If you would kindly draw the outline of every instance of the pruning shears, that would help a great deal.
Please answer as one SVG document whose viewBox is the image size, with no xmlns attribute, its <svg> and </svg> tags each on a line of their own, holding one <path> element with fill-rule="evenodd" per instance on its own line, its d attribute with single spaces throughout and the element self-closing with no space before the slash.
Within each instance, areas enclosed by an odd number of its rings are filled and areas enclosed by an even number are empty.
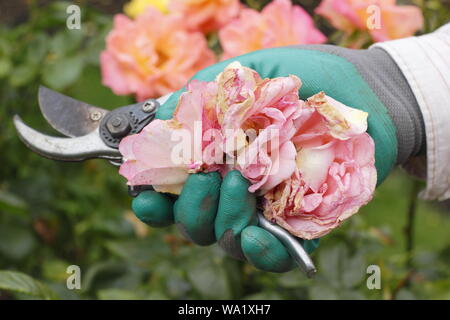
<svg viewBox="0 0 450 320">
<path fill-rule="evenodd" d="M 138 103 L 117 108 L 111 111 L 93 106 L 58 93 L 45 87 L 41 86 L 39 90 L 38 98 L 41 111 L 48 123 L 66 137 L 56 137 L 43 134 L 26 125 L 17 114 L 14 118 L 14 123 L 19 136 L 26 146 L 41 156 L 54 160 L 65 161 L 81 161 L 96 158 L 106 159 L 114 165 L 119 166 L 123 160 L 118 148 L 121 140 L 126 136 L 138 133 L 155 118 L 155 114 L 159 106 L 169 98 L 170 94 L 164 96 L 157 99 L 151 99 Z M 284 244 L 299 267 L 309 278 L 316 274 L 316 269 L 310 257 L 296 238 L 295 238 L 282 228 L 269 221 L 259 212 L 258 217 L 259 226 L 270 232 Z M 131 196 L 135 197 L 143 190 L 151 189 L 151 186 L 129 186 L 129 192 Z"/>
</svg>

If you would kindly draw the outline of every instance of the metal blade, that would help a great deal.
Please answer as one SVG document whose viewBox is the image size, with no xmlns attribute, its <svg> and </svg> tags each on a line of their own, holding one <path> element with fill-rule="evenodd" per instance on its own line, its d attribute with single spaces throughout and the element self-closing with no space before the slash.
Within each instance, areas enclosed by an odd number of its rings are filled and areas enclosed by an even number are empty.
<svg viewBox="0 0 450 320">
<path fill-rule="evenodd" d="M 163 105 L 170 97 L 173 93 L 169 93 L 165 95 L 160 97 L 161 98 L 156 99 L 160 105 Z"/>
<path fill-rule="evenodd" d="M 88 104 L 74 99 L 54 91 L 43 86 L 40 86 L 39 91 L 39 103 L 41 111 L 45 118 L 54 129 L 67 136 L 74 137 L 83 136 L 95 130 L 99 125 L 102 119 L 109 111 Z"/>
<path fill-rule="evenodd" d="M 80 161 L 93 158 L 100 158 L 118 161 L 122 159 L 118 150 L 109 147 L 104 144 L 99 135 L 98 128 L 86 135 L 73 138 L 62 138 L 45 135 L 29 127 L 20 118 L 17 114 L 14 118 L 14 124 L 21 139 L 30 149 L 42 156 L 53 160 L 70 161 Z"/>
</svg>

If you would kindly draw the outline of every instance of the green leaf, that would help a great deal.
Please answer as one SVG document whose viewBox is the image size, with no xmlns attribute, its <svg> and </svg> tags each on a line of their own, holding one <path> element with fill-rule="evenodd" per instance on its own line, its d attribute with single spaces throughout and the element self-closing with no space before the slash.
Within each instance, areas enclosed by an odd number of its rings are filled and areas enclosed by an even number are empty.
<svg viewBox="0 0 450 320">
<path fill-rule="evenodd" d="M 181 299 L 189 292 L 192 288 L 191 284 L 186 281 L 183 277 L 175 272 L 170 272 L 170 275 L 166 276 L 165 279 L 166 287 L 168 295 L 172 297 L 172 298 Z M 163 273 L 164 271 L 160 272 Z M 166 269 L 167 271 L 167 266 Z"/>
<path fill-rule="evenodd" d="M 118 289 L 113 288 L 111 289 L 107 289 L 99 290 L 97 294 L 98 298 L 101 300 L 141 300 L 144 298 L 141 296 L 133 291 Z"/>
<path fill-rule="evenodd" d="M 0 58 L 0 78 L 2 78 L 6 77 L 12 68 L 12 65 L 10 60 L 4 57 L 2 58 Z"/>
<path fill-rule="evenodd" d="M 83 278 L 82 285 L 83 291 L 88 291 L 94 288 L 104 288 L 108 285 L 109 288 L 113 280 L 127 273 L 126 266 L 124 263 L 113 261 L 104 261 L 90 265 Z"/>
<path fill-rule="evenodd" d="M 35 247 L 36 242 L 31 230 L 28 229 L 28 226 L 21 226 L 5 224 L 1 224 L 0 227 L 0 254 L 12 260 L 17 261 L 22 259 L 29 255 Z"/>
<path fill-rule="evenodd" d="M 1 33 L 0 36 L 0 54 L 3 56 L 8 56 L 11 54 L 12 50 L 12 46 L 10 41 L 8 40 L 7 39 L 5 34 Z"/>
<path fill-rule="evenodd" d="M 57 298 L 56 294 L 49 288 L 41 282 L 32 278 L 29 276 L 20 272 L 10 271 L 0 271 L 0 289 L 14 292 L 27 294 L 35 297 L 47 300 L 52 300 Z"/>
<path fill-rule="evenodd" d="M 336 287 L 340 286 L 340 265 L 341 256 L 346 256 L 346 248 L 343 246 L 335 246 L 331 248 L 325 248 L 320 251 L 319 260 L 319 264 L 320 268 L 319 269 L 323 276 L 327 278 L 332 286 Z"/>
<path fill-rule="evenodd" d="M 355 290 L 344 290 L 346 289 L 339 291 L 338 296 L 339 294 L 339 299 L 348 300 L 363 300 L 367 298 L 362 294 L 362 293 Z"/>
<path fill-rule="evenodd" d="M 309 293 L 310 299 L 315 300 L 337 300 L 338 296 L 336 292 L 332 287 L 324 285 L 325 284 L 316 284 L 311 287 Z"/>
<path fill-rule="evenodd" d="M 272 291 L 264 291 L 262 292 L 261 292 L 246 296 L 244 299 L 245 300 L 279 300 L 283 299 L 283 295 L 282 297 L 279 293 Z"/>
<path fill-rule="evenodd" d="M 9 212 L 21 214 L 25 213 L 27 207 L 26 202 L 22 199 L 13 194 L 6 191 L 0 190 L 0 209 L 2 209 L 2 212 Z"/>
<path fill-rule="evenodd" d="M 24 64 L 24 65 L 17 66 L 19 67 L 13 69 L 12 73 L 10 75 L 9 81 L 12 86 L 17 87 L 22 86 L 29 83 L 34 78 L 37 73 L 37 66 L 33 64 Z"/>
<path fill-rule="evenodd" d="M 358 253 L 351 257 L 347 257 L 343 262 L 343 267 L 341 271 L 342 272 L 341 277 L 344 286 L 348 288 L 352 288 L 358 284 L 362 281 L 366 274 L 366 270 L 367 266 L 364 258 L 361 254 Z"/>
<path fill-rule="evenodd" d="M 56 259 L 47 259 L 43 262 L 42 267 L 42 273 L 44 277 L 46 280 L 50 280 L 59 283 L 64 283 L 65 285 L 68 276 L 67 271 L 67 269 L 70 264 L 62 260 Z"/>
<path fill-rule="evenodd" d="M 79 48 L 84 36 L 82 29 L 78 30 L 65 30 L 58 33 L 53 38 L 50 43 L 50 49 L 52 53 L 59 57 L 68 55 L 76 49 Z"/>
<path fill-rule="evenodd" d="M 82 101 L 84 101 L 93 105 L 109 109 L 118 107 L 134 103 L 134 99 L 129 96 L 117 96 L 108 88 L 102 85 L 102 80 L 101 73 L 98 67 L 88 66 L 84 68 L 82 75 L 71 87 L 68 93 L 70 96 Z"/>
<path fill-rule="evenodd" d="M 86 45 L 84 52 L 87 63 L 88 63 L 95 66 L 99 66 L 100 56 L 101 51 L 105 48 L 105 40 L 110 29 L 108 28 L 103 31 L 94 37 L 89 39 Z"/>
<path fill-rule="evenodd" d="M 41 32 L 42 33 L 37 33 L 33 38 L 28 45 L 26 55 L 26 61 L 29 63 L 36 64 L 41 63 L 47 53 L 48 49 L 48 44 L 49 40 L 47 35 L 46 34 Z"/>
<path fill-rule="evenodd" d="M 415 300 L 417 299 L 414 294 L 410 291 L 406 289 L 403 288 L 402 290 L 401 288 L 396 297 L 396 300 Z"/>
<path fill-rule="evenodd" d="M 233 298 L 240 298 L 242 295 L 244 290 L 243 285 L 243 276 L 240 267 L 241 262 L 236 260 L 229 257 L 224 257 L 222 261 L 222 265 L 224 269 L 227 276 L 227 281 Z"/>
<path fill-rule="evenodd" d="M 222 264 L 223 259 L 219 259 L 210 253 L 214 250 L 208 250 L 205 248 L 200 248 L 203 252 L 193 255 L 187 268 L 187 276 L 193 287 L 201 294 L 202 298 L 213 299 L 230 299 L 232 294 L 230 286 L 226 272 Z"/>
<path fill-rule="evenodd" d="M 81 56 L 77 55 L 78 56 L 74 56 L 66 58 L 62 58 L 55 61 L 47 64 L 44 68 L 43 73 L 43 80 L 45 84 L 52 88 L 56 90 L 61 90 L 67 87 L 72 84 L 78 79 L 82 72 L 83 66 L 83 60 Z"/>
<path fill-rule="evenodd" d="M 322 271 L 323 275 L 333 287 L 338 288 L 344 287 L 347 288 L 351 288 L 360 283 L 365 275 L 366 265 L 364 257 L 358 253 L 352 256 L 346 246 L 342 245 L 338 245 L 331 248 L 327 248 L 321 251 L 319 257 L 320 270 Z"/>
<path fill-rule="evenodd" d="M 290 288 L 295 289 L 301 287 L 307 287 L 311 284 L 311 280 L 309 279 L 302 273 L 297 269 L 292 270 L 292 271 L 282 274 L 278 277 L 278 283 L 282 286 L 286 288 Z"/>
<path fill-rule="evenodd" d="M 132 240 L 113 241 L 109 241 L 104 244 L 107 249 L 113 254 L 125 260 L 139 265 L 151 267 L 159 260 L 159 256 L 162 256 L 167 249 L 167 246 L 152 242 L 148 239 L 139 239 L 135 240 L 131 239 Z"/>
</svg>

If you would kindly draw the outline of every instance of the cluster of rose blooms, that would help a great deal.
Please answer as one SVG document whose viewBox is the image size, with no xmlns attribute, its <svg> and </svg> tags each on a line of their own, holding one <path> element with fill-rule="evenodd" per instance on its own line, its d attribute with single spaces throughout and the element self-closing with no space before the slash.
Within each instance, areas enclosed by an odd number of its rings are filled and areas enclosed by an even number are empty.
<svg viewBox="0 0 450 320">
<path fill-rule="evenodd" d="M 120 14 L 115 16 L 113 29 L 107 38 L 107 45 L 101 56 L 101 63 L 103 83 L 119 95 L 134 94 L 138 100 L 157 97 L 179 89 L 198 71 L 218 61 L 261 49 L 288 45 L 325 43 L 328 39 L 315 26 L 312 17 L 300 6 L 291 4 L 291 0 L 274 0 L 265 6 L 260 12 L 244 5 L 238 0 L 133 0 L 126 6 L 125 11 L 130 17 Z M 422 17 L 419 7 L 396 4 L 396 0 L 322 0 L 314 12 L 328 20 L 331 25 L 345 34 L 351 35 L 352 42 L 345 45 L 356 47 L 361 45 L 360 41 L 371 37 L 374 42 L 411 36 L 422 27 Z M 213 39 L 217 35 L 221 49 L 214 51 L 209 47 L 207 39 Z"/>
<path fill-rule="evenodd" d="M 328 233 L 356 212 L 371 199 L 376 185 L 377 177 L 374 161 L 374 142 L 367 132 L 367 113 L 344 105 L 321 92 L 304 101 L 299 98 L 299 90 L 302 84 L 300 79 L 294 75 L 264 80 L 256 71 L 234 62 L 226 67 L 214 81 L 202 82 L 195 80 L 188 83 L 186 90 L 180 97 L 173 118 L 169 120 L 154 120 L 138 134 L 125 137 L 119 147 L 125 161 L 120 168 L 120 174 L 127 178 L 129 185 L 152 185 L 156 191 L 179 194 L 190 173 L 218 171 L 223 177 L 231 170 L 238 170 L 250 183 L 249 191 L 260 196 L 262 210 L 267 219 L 273 220 L 293 234 L 305 239 L 318 238 Z M 250 140 L 247 133 L 249 130 L 255 134 Z"/>
</svg>

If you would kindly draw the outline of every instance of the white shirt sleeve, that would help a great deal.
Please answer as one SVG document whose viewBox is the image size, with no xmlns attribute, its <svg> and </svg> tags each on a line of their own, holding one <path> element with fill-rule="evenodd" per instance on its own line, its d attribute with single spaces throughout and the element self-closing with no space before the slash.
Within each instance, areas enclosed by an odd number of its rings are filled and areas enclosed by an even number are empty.
<svg viewBox="0 0 450 320">
<path fill-rule="evenodd" d="M 443 200 L 450 198 L 450 22 L 432 33 L 417 37 L 412 37 L 374 44 L 373 47 L 379 47 L 387 51 L 402 71 L 414 94 L 421 110 L 425 125 L 427 150 L 426 159 L 426 168 L 422 174 L 426 179 L 426 189 L 421 192 L 420 196 L 425 199 L 432 200 L 436 199 Z M 421 168 L 419 159 L 413 159 L 407 166 L 420 175 Z"/>
</svg>

